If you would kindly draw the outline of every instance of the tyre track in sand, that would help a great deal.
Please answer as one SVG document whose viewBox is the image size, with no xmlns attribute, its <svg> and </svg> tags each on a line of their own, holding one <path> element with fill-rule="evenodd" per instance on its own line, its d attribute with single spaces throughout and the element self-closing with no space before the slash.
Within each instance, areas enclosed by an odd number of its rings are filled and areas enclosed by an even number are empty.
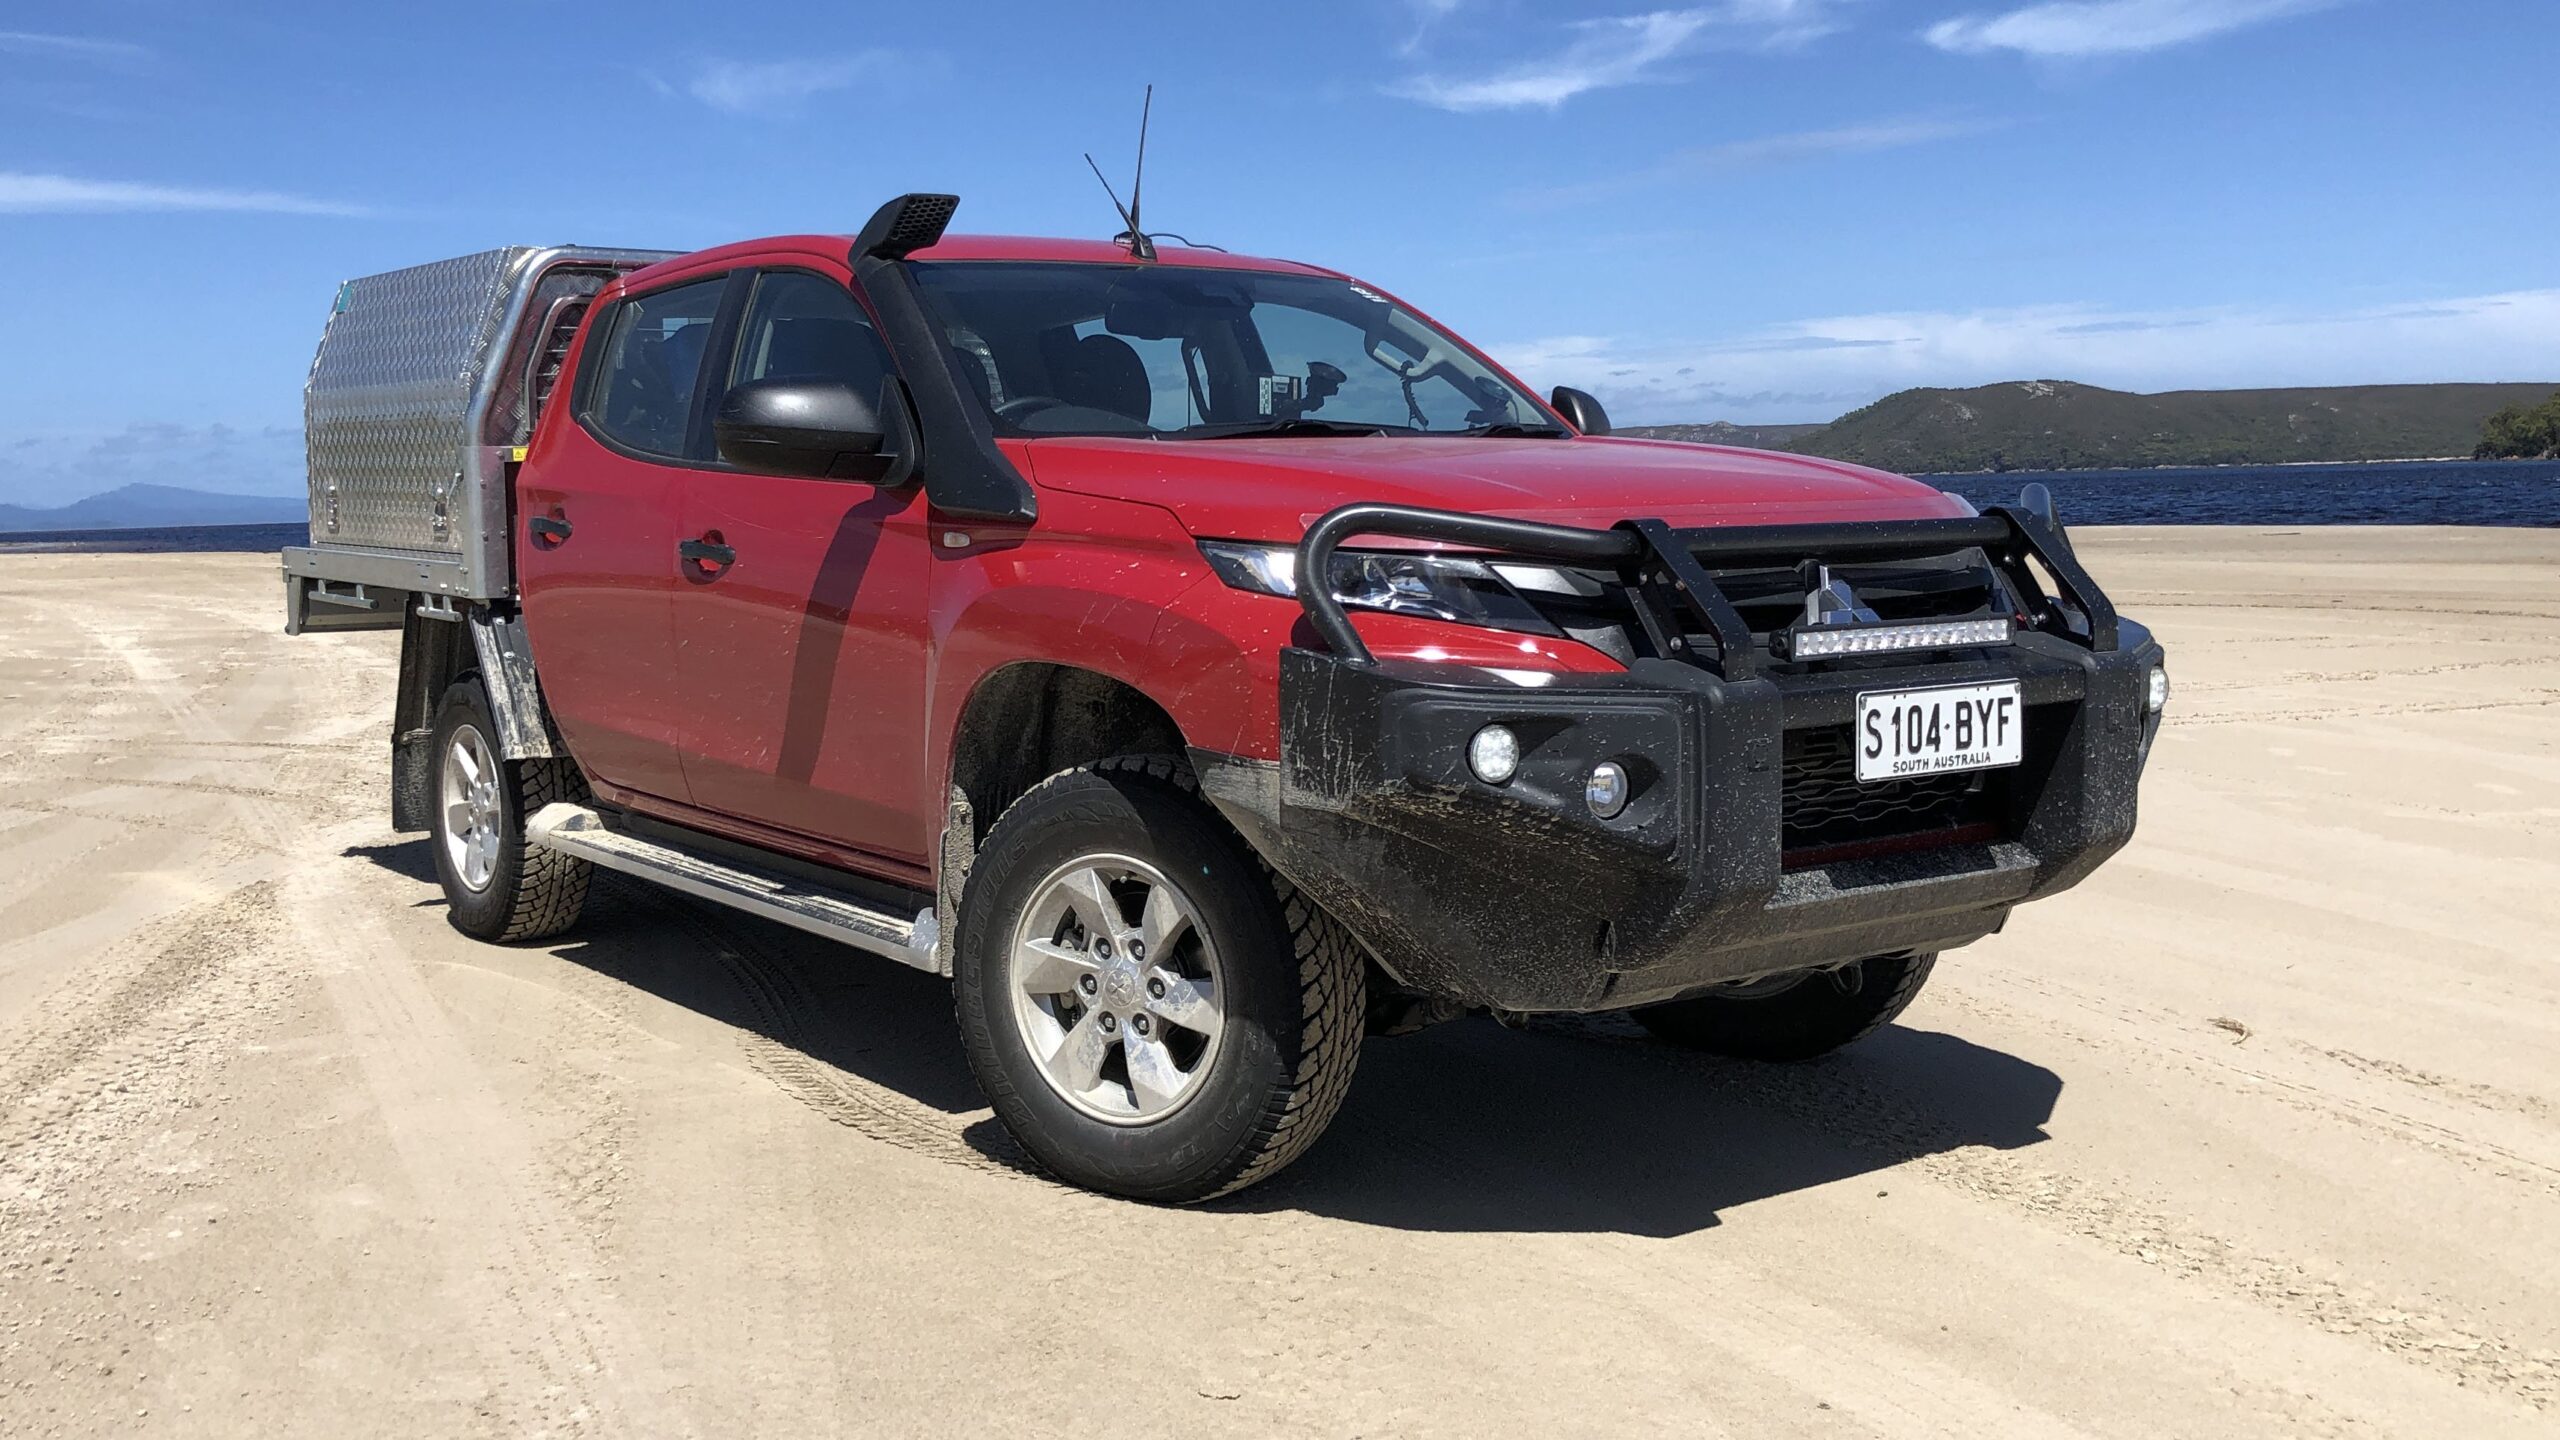
<svg viewBox="0 0 2560 1440">
<path fill-rule="evenodd" d="M 575 1216 L 576 1204 L 542 1181 L 550 1173 L 538 1141 L 490 1087 L 468 1045 L 381 914 L 332 889 L 324 871 L 297 875 L 288 887 L 296 918 L 378 1119 L 421 1211 L 437 1216 L 448 1290 L 474 1322 L 473 1338 L 491 1393 L 483 1405 L 501 1421 L 502 1433 L 689 1433 L 665 1403 L 679 1387 L 639 1326 L 621 1307 L 591 1235 Z"/>
<path fill-rule="evenodd" d="M 749 933 L 759 923 L 706 909 L 655 887 L 616 884 L 619 897 L 661 916 L 699 943 L 734 983 L 755 1017 L 753 1029 L 740 1035 L 740 1046 L 752 1066 L 783 1092 L 829 1120 L 884 1144 L 966 1169 L 1047 1181 L 1008 1138 L 983 1129 L 984 1145 L 953 1118 L 900 1093 L 815 1058 L 817 1017 L 826 1013 L 822 1004 L 766 944 Z M 847 954 L 846 963 L 894 963 Z"/>
<path fill-rule="evenodd" d="M 2560 1408 L 2560 1355 L 2545 1337 L 2528 1341 L 2311 1264 L 2260 1252 L 2177 1217 L 2169 1206 L 2089 1177 L 2041 1168 L 2012 1153 L 1969 1142 L 1945 1122 L 1863 1079 L 1850 1067 L 1825 1061 L 1799 1067 L 1744 1067 L 1656 1047 L 1630 1023 L 1606 1019 L 1536 1022 L 1596 1043 L 1657 1050 L 1663 1063 L 1681 1066 L 1833 1140 L 1873 1153 L 1945 1186 L 2320 1330 L 2361 1340 L 2398 1359 L 2546 1411 Z"/>
<path fill-rule="evenodd" d="M 2034 1025 L 2123 1064 L 2203 1083 L 2249 1104 L 2269 1100 L 2321 1121 L 2353 1128 L 2549 1196 L 2560 1197 L 2560 1162 L 2528 1155 L 2508 1145 L 2307 1080 L 2281 1075 L 2263 1065 L 2242 1063 L 2249 1052 L 2220 1039 L 2206 1039 L 2203 1019 L 2072 985 L 2031 970 L 2003 970 L 2003 985 L 2101 1019 L 2111 1029 L 2084 1029 L 2045 1011 L 2031 1012 L 1993 999 L 1976 988 L 1950 988 L 1943 1000 L 1958 1009 L 2026 1028 Z M 2463 1100 L 2472 1110 L 2535 1119 L 2550 1112 L 2536 1099 L 2480 1086 L 2430 1085 L 2410 1077 L 2419 1072 L 2295 1041 L 2289 1047 L 2365 1074 L 2393 1079 L 2412 1092 Z M 2113 1039 L 2112 1027 L 2133 1027 L 2152 1038 L 2129 1052 Z"/>
<path fill-rule="evenodd" d="M 141 750 L 104 757 L 118 773 L 82 776 L 90 788 L 119 786 L 202 799 L 214 807 L 191 826 L 205 852 L 245 840 L 263 877 L 245 889 L 262 916 L 290 916 L 238 950 L 219 941 L 241 903 L 235 895 L 144 930 L 148 958 L 135 967 L 130 943 L 95 947 L 0 1054 L 13 1093 L 32 1089 L 39 1104 L 15 1106 L 11 1160 L 45 1156 L 50 1136 L 91 1157 L 113 1153 L 107 1138 L 71 1124 L 135 1088 L 100 1070 L 99 1058 L 149 1053 L 156 1069 L 173 1073 L 192 1047 L 222 1044 L 250 1025 L 246 1016 L 187 1002 L 225 974 L 255 972 L 278 984 L 316 979 L 423 1211 L 436 1217 L 450 1295 L 459 1302 L 487 1389 L 474 1408 L 502 1434 L 635 1433 L 684 1433 L 658 1403 L 673 1387 L 605 1289 L 580 1227 L 533 1177 L 541 1171 L 520 1126 L 490 1096 L 467 1052 L 376 914 L 347 904 L 328 867 L 287 866 L 380 832 L 377 821 L 329 824 L 379 798 L 354 746 L 319 754 L 299 744 L 250 742 L 239 752 L 198 757 Z M 183 651 L 188 639 L 135 614 L 103 621 L 71 603 L 39 607 L 49 633 L 74 635 L 120 682 L 93 668 L 88 691 L 140 698 L 186 743 L 214 748 L 291 706 L 329 705 L 320 695 L 367 685 L 380 663 L 335 668 L 332 647 L 275 651 L 298 676 L 223 660 L 188 674 L 155 650 Z M 22 750 L 82 721 L 85 707 L 68 706 L 16 738 Z M 128 773 L 137 765 L 217 766 L 212 776 Z M 40 1201 L 59 1192 L 58 1178 L 14 1190 Z M 220 770 L 243 763 L 265 772 L 236 782 Z M 169 1035 L 153 1015 L 198 1019 Z M 208 957 L 237 954 L 255 960 L 227 971 Z M 335 784 L 290 786 L 293 771 Z"/>
<path fill-rule="evenodd" d="M 39 1024 L 19 1031 L 0 1052 L 0 1379 L 106 1368 L 120 1357 L 121 1305 L 97 1283 L 98 1261 L 113 1266 L 106 1232 L 159 1228 L 142 1222 L 170 1214 L 184 1195 L 214 1182 L 190 1162 L 146 1164 L 149 1154 L 186 1156 L 210 1133 L 236 1127 L 213 1093 L 240 1040 L 293 998 L 306 976 L 275 953 L 285 929 L 277 883 L 263 879 L 135 929 L 48 998 Z"/>
</svg>

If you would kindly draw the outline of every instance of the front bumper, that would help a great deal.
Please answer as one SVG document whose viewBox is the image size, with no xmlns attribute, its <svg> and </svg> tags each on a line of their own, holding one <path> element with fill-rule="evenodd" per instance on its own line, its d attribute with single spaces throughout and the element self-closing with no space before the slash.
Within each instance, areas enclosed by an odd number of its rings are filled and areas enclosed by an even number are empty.
<svg viewBox="0 0 2560 1440">
<path fill-rule="evenodd" d="M 1400 983 L 1427 994 L 1514 1011 L 1604 1011 L 1675 998 L 1724 981 L 1902 951 L 1947 950 L 1997 931 L 2013 906 L 2071 887 L 2133 836 L 2135 787 L 2150 746 L 2143 694 L 2161 648 L 2129 621 L 2125 647 L 2103 655 L 2033 635 L 1997 658 L 1729 682 L 1690 665 L 1640 661 L 1622 683 L 1537 690 L 1439 680 L 1429 666 L 1363 667 L 1301 649 L 1281 656 L 1281 759 L 1277 764 L 1195 754 L 1204 789 L 1269 862 L 1357 933 Z M 1848 725 L 1860 690 L 2017 679 L 2026 703 L 2026 758 L 2011 770 L 1989 772 L 1968 826 L 1894 837 L 1863 856 L 1788 849 L 1789 734 Z M 1468 737 L 1497 722 L 1521 737 L 1520 773 L 1490 786 L 1466 769 Z M 1614 819 L 1597 818 L 1583 802 L 1583 780 L 1600 760 L 1615 760 L 1634 777 L 1634 796 Z"/>
<path fill-rule="evenodd" d="M 1679 534 L 1639 521 L 1612 532 L 1575 532 L 1421 512 L 1344 510 L 1311 530 L 1298 574 L 1323 574 L 1326 546 L 1366 528 L 1583 558 L 1631 531 L 1645 542 L 1619 563 L 1633 582 L 1675 586 L 1690 610 L 1651 621 L 1665 636 L 1711 643 L 1719 659 L 1639 659 L 1622 675 L 1537 689 L 1489 682 L 1478 672 L 1372 660 L 1335 605 L 1306 601 L 1332 653 L 1293 648 L 1281 654 L 1279 762 L 1194 752 L 1204 789 L 1275 868 L 1351 928 L 1399 983 L 1427 995 L 1510 1011 L 1591 1012 L 1665 1001 L 1733 980 L 1890 953 L 1945 950 L 1996 932 L 2014 906 L 2073 886 L 2132 837 L 2138 781 L 2158 719 L 2145 697 L 2162 649 L 2142 626 L 2117 617 L 2050 526 L 2024 513 L 1823 532 L 1824 545 L 1906 554 L 1952 536 L 2019 570 L 2026 552 L 2064 579 L 2076 626 L 2020 632 L 2014 644 L 1931 657 L 1774 664 L 1691 558 L 1795 544 L 1796 533 Z M 1867 788 L 1831 768 L 1862 691 L 2010 681 L 2019 683 L 2026 714 L 2022 763 L 1931 792 L 1940 809 L 1921 814 L 1900 781 Z M 1466 764 L 1469 737 L 1497 722 L 1519 737 L 1519 772 L 1500 786 L 1478 780 Z M 1604 820 L 1584 803 L 1585 778 L 1599 761 L 1615 760 L 1634 780 L 1625 810 Z"/>
</svg>

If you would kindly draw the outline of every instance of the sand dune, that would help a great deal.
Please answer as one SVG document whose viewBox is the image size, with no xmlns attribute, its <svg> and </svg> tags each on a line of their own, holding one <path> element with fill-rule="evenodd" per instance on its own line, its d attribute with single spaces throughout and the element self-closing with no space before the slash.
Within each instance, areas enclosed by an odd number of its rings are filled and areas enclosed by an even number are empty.
<svg viewBox="0 0 2560 1440">
<path fill-rule="evenodd" d="M 1456 1025 L 1372 1045 L 1348 1108 L 1321 1149 L 1281 1181 L 1219 1207 L 1174 1213 L 1091 1198 L 1022 1174 L 961 1069 L 942 983 L 674 896 L 611 885 L 566 943 L 483 948 L 447 928 L 422 844 L 385 828 L 385 731 L 396 636 L 281 637 L 273 562 L 254 556 L 0 556 L 0 1434 L 39 1435 L 1013 1434 L 1240 1435 L 2552 1435 L 2560 1411 L 2560 533 L 2361 530 L 2087 532 L 2091 566 L 2172 645 L 2176 692 L 2134 845 L 2095 880 L 1948 960 L 1901 1026 L 1830 1062 L 1771 1070 L 1668 1054 L 1618 1024 Z"/>
</svg>

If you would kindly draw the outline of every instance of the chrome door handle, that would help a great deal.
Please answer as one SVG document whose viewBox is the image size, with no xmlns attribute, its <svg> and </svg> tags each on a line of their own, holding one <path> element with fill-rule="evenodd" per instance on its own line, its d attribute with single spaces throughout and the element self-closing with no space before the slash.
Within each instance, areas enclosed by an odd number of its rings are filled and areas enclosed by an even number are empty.
<svg viewBox="0 0 2560 1440">
<path fill-rule="evenodd" d="M 736 553 L 732 546 L 705 539 L 695 539 L 679 542 L 678 553 L 681 560 L 694 563 L 708 569 L 723 569 L 735 563 Z"/>
</svg>

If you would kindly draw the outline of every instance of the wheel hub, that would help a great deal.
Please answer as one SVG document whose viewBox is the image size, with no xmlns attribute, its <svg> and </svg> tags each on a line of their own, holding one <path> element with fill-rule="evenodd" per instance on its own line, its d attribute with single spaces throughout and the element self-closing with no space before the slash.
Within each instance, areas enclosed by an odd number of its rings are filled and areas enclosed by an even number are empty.
<svg viewBox="0 0 2560 1440">
<path fill-rule="evenodd" d="M 1062 1099 L 1089 1116 L 1120 1125 L 1152 1124 L 1196 1096 L 1217 1059 L 1223 1027 L 1223 991 L 1215 947 L 1200 927 L 1193 903 L 1159 870 L 1133 857 L 1097 854 L 1064 864 L 1034 887 L 1013 941 L 1010 985 L 1016 1022 L 1041 1076 Z"/>
<path fill-rule="evenodd" d="M 504 821 L 499 762 L 478 729 L 465 724 L 455 730 L 442 759 L 440 791 L 444 846 L 453 872 L 467 890 L 477 893 L 486 890 L 494 875 Z"/>
<path fill-rule="evenodd" d="M 1133 962 L 1122 958 L 1106 961 L 1103 969 L 1100 990 L 1103 1006 L 1114 1011 L 1128 1011 L 1136 1008 L 1140 991 L 1138 968 Z"/>
</svg>

